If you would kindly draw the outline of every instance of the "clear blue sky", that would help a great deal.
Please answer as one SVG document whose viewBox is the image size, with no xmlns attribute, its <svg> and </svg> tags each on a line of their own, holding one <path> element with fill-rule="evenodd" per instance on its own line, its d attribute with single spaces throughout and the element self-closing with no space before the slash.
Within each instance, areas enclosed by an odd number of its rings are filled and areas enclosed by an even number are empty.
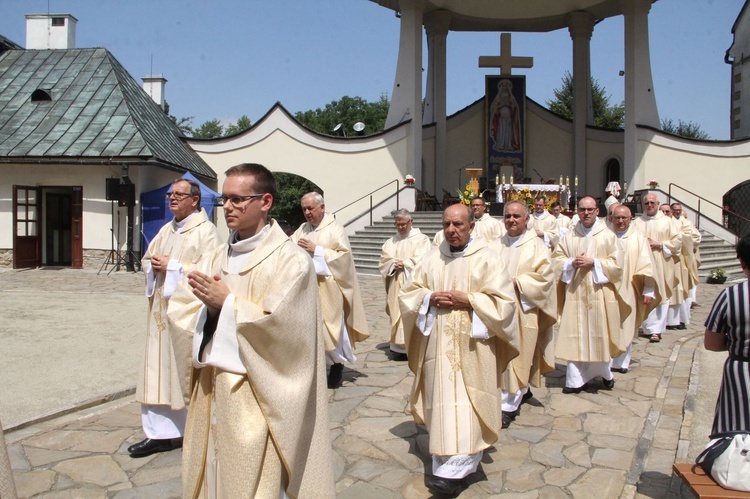
<svg viewBox="0 0 750 499">
<path fill-rule="evenodd" d="M 393 12 L 367 0 L 106 0 L 0 0 L 0 34 L 25 46 L 25 13 L 69 13 L 77 18 L 77 48 L 106 47 L 138 81 L 152 70 L 167 77 L 166 98 L 175 116 L 193 116 L 195 126 L 215 117 L 226 123 L 246 114 L 255 123 L 279 100 L 292 113 L 320 107 L 343 96 L 359 96 L 371 101 L 391 93 L 397 57 L 399 22 Z M 732 42 L 731 29 L 744 0 L 660 0 L 651 7 L 650 32 L 655 93 L 661 117 L 695 122 L 714 139 L 729 139 L 729 108 L 730 70 L 723 57 Z M 477 68 L 477 57 L 499 53 L 499 33 L 450 33 L 448 37 L 448 113 L 454 113 L 483 96 L 485 75 L 499 71 Z M 534 68 L 513 71 L 527 76 L 527 96 L 543 105 L 552 98 L 565 71 L 572 69 L 572 44 L 567 29 L 545 34 L 512 34 L 513 54 L 534 57 Z M 622 102 L 624 79 L 617 74 L 623 68 L 623 21 L 621 17 L 600 22 L 591 40 L 592 73 L 615 102 Z"/>
</svg>

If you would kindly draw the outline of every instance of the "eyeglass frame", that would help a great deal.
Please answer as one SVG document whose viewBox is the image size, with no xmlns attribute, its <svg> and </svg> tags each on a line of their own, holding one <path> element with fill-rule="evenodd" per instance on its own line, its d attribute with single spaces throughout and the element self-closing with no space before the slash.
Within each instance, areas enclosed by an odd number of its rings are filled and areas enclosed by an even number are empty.
<svg viewBox="0 0 750 499">
<path fill-rule="evenodd" d="M 192 197 L 197 196 L 190 193 L 186 193 L 170 191 L 165 194 L 165 199 L 170 199 L 174 197 L 179 201 L 180 201 L 188 197 Z"/>
<path fill-rule="evenodd" d="M 241 207 L 243 203 L 249 200 L 260 198 L 266 194 L 264 192 L 259 194 L 255 194 L 243 196 L 234 196 L 228 197 L 220 196 L 216 198 L 217 206 L 223 207 L 228 202 L 236 209 Z M 240 201 L 232 201 L 238 199 Z"/>
</svg>

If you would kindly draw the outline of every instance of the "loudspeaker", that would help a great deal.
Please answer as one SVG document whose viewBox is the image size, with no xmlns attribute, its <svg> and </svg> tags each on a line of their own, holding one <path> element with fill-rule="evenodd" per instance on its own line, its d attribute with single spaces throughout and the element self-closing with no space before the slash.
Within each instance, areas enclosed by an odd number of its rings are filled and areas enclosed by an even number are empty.
<svg viewBox="0 0 750 499">
<path fill-rule="evenodd" d="M 134 184 L 130 183 L 123 184 L 119 184 L 119 188 L 118 205 L 122 207 L 129 207 L 135 205 L 135 189 Z"/>
<path fill-rule="evenodd" d="M 119 201 L 119 190 L 120 178 L 106 178 L 106 190 L 105 199 L 108 201 Z"/>
</svg>

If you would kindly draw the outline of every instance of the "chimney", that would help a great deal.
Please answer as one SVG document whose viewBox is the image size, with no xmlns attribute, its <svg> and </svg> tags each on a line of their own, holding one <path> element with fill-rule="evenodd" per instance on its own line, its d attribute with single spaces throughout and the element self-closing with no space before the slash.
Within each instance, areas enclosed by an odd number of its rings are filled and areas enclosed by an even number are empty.
<svg viewBox="0 0 750 499">
<path fill-rule="evenodd" d="M 165 111 L 165 85 L 167 81 L 162 74 L 150 74 L 142 77 L 143 85 L 143 90 Z"/>
<path fill-rule="evenodd" d="M 27 24 L 26 45 L 26 49 L 33 50 L 64 49 L 71 49 L 75 48 L 75 36 L 77 19 L 69 14 L 26 14 Z"/>
</svg>

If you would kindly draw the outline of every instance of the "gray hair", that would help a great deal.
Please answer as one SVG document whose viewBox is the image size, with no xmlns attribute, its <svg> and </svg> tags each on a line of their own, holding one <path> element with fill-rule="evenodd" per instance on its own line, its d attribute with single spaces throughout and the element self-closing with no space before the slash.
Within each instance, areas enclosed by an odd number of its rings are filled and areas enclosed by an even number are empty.
<svg viewBox="0 0 750 499">
<path fill-rule="evenodd" d="M 509 206 L 513 204 L 517 204 L 522 206 L 524 210 L 524 212 L 527 218 L 530 216 L 529 208 L 526 204 L 522 202 L 517 200 L 513 200 L 505 204 L 504 209 L 504 215 L 507 211 L 508 206 Z"/>
<path fill-rule="evenodd" d="M 300 200 L 303 201 L 307 198 L 312 197 L 314 197 L 315 201 L 316 201 L 317 205 L 321 206 L 325 205 L 323 196 L 319 193 L 313 191 L 303 195 Z"/>
<path fill-rule="evenodd" d="M 403 209 L 398 209 L 400 210 L 395 210 L 391 212 L 391 216 L 393 216 L 395 220 L 396 219 L 400 219 L 413 220 L 413 218 L 409 210 Z"/>
</svg>

